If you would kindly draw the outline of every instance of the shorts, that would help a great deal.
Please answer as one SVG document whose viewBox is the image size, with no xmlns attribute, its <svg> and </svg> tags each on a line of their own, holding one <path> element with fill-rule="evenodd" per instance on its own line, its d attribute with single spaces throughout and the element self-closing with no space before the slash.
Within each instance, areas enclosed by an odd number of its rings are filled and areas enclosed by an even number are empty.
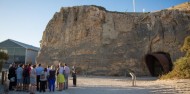
<svg viewBox="0 0 190 94">
<path fill-rule="evenodd" d="M 36 78 L 30 78 L 30 84 L 36 84 Z"/>
<path fill-rule="evenodd" d="M 21 79 L 17 79 L 17 84 L 22 84 L 23 82 L 23 80 Z"/>
<path fill-rule="evenodd" d="M 23 84 L 30 84 L 30 77 L 24 77 L 23 80 Z"/>
</svg>

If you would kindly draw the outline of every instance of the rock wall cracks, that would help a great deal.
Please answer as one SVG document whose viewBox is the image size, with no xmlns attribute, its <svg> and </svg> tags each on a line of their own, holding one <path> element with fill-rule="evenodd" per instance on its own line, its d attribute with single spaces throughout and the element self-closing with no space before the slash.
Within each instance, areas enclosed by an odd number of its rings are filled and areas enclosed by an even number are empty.
<svg viewBox="0 0 190 94">
<path fill-rule="evenodd" d="M 167 9 L 155 12 L 147 13 L 130 13 L 112 12 L 108 11 L 101 7 L 95 6 L 78 6 L 74 7 L 61 8 L 60 12 L 57 12 L 49 22 L 43 34 L 41 42 L 41 49 L 38 57 L 37 58 L 37 63 L 48 64 L 57 64 L 58 61 L 66 63 L 70 66 L 74 65 L 77 66 L 79 73 L 84 73 L 96 75 L 125 75 L 126 71 L 129 69 L 133 71 L 138 75 L 149 75 L 147 68 L 144 63 L 144 57 L 147 53 L 159 51 L 170 53 L 173 62 L 184 54 L 179 51 L 179 49 L 183 43 L 184 38 L 190 34 L 190 14 L 189 10 Z"/>
</svg>

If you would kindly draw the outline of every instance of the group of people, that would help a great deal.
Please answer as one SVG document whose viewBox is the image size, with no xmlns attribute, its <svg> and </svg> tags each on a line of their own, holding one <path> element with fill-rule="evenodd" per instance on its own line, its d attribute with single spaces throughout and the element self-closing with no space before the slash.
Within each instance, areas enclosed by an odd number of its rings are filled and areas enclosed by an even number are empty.
<svg viewBox="0 0 190 94">
<path fill-rule="evenodd" d="M 15 65 L 17 64 L 12 64 L 10 68 L 9 69 L 8 79 L 10 80 L 9 89 L 10 90 L 15 90 L 12 88 L 14 88 L 18 91 L 27 91 L 32 93 L 30 94 L 35 94 L 35 92 L 36 90 L 40 92 L 45 92 L 47 88 L 48 88 L 50 92 L 53 91 L 54 93 L 55 89 L 55 83 L 58 85 L 56 86 L 60 92 L 61 91 L 67 89 L 68 89 L 68 78 L 70 74 L 71 73 L 72 73 L 73 81 L 73 86 L 76 86 L 76 73 L 74 65 L 71 72 L 70 69 L 67 65 L 68 64 L 59 63 L 59 65 L 55 67 L 56 66 L 50 65 L 52 66 L 48 66 L 45 68 L 40 65 L 42 64 L 38 64 L 37 68 L 36 65 L 27 64 L 23 65 L 24 64 Z"/>
</svg>

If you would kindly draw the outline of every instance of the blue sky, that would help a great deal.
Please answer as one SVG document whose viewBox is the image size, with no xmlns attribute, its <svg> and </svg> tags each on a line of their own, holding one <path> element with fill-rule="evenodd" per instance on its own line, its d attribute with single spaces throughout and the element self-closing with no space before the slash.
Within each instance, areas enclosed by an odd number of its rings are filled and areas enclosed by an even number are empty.
<svg viewBox="0 0 190 94">
<path fill-rule="evenodd" d="M 43 32 L 50 19 L 53 17 L 54 13 L 59 11 L 61 7 L 68 7 L 82 5 L 96 5 L 104 7 L 108 10 L 110 11 L 127 12 L 132 12 L 133 10 L 133 0 L 0 0 L 0 42 L 5 40 L 8 39 L 12 39 L 25 43 L 38 47 L 40 47 L 40 43 L 39 42 L 42 38 Z M 144 8 L 146 12 L 159 10 L 163 9 L 179 4 L 186 2 L 190 0 L 135 0 L 136 4 L 136 12 L 142 12 Z"/>
</svg>

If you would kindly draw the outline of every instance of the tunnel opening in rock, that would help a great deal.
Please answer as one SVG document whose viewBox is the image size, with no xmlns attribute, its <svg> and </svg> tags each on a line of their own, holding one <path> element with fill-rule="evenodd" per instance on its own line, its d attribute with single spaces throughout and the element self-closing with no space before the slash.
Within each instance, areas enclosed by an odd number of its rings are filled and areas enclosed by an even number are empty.
<svg viewBox="0 0 190 94">
<path fill-rule="evenodd" d="M 173 65 L 170 57 L 169 53 L 163 52 L 154 52 L 156 53 L 151 53 L 146 55 L 145 58 L 145 62 L 149 71 L 151 75 L 152 76 L 156 77 L 167 73 L 172 70 Z"/>
</svg>

